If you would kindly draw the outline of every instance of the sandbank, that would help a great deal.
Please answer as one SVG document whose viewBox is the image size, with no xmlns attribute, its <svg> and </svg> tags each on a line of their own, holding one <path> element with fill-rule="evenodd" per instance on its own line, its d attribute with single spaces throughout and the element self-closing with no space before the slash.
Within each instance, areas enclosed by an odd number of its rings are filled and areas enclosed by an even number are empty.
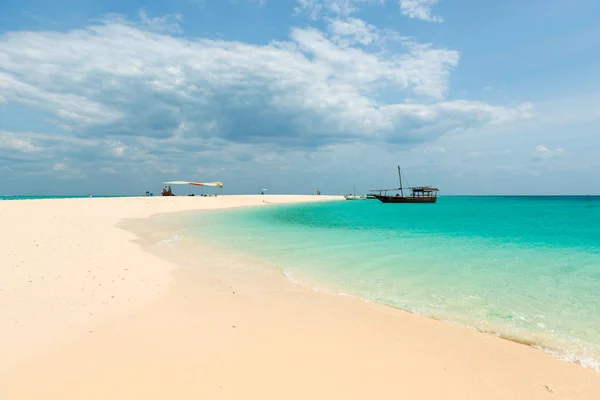
<svg viewBox="0 0 600 400">
<path fill-rule="evenodd" d="M 252 399 L 363 399 L 367 398 L 448 399 L 596 399 L 600 394 L 600 374 L 560 360 L 536 349 L 452 324 L 426 318 L 354 297 L 321 292 L 293 284 L 276 271 L 244 256 L 205 248 L 198 259 L 180 259 L 140 245 L 144 238 L 117 226 L 123 219 L 147 218 L 154 214 L 248 206 L 267 206 L 272 203 L 339 200 L 338 196 L 258 196 L 102 198 L 13 201 L 0 201 L 0 219 L 4 233 L 0 260 L 0 398 L 13 399 Z"/>
</svg>

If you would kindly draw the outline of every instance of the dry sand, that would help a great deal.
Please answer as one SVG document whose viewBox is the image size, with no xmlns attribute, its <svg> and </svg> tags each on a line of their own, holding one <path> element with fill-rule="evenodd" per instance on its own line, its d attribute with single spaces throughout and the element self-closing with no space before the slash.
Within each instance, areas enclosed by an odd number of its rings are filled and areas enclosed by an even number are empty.
<svg viewBox="0 0 600 400">
<path fill-rule="evenodd" d="M 266 196 L 174 197 L 8 201 L 0 202 L 0 218 L 3 234 L 0 255 L 0 399 L 400 399 L 600 399 L 600 374 L 562 361 L 533 348 L 356 298 L 313 291 L 290 283 L 277 272 L 243 256 L 206 249 L 200 259 L 180 258 L 155 248 L 151 254 L 140 245 L 135 234 L 114 226 L 123 218 L 145 218 L 158 213 L 255 205 L 280 202 L 327 200 L 325 196 Z"/>
</svg>

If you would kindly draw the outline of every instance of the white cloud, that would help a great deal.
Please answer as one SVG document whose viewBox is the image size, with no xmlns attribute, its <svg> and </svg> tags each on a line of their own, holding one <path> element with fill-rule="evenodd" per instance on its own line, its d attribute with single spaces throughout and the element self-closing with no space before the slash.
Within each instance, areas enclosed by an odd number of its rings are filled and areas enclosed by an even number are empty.
<svg viewBox="0 0 600 400">
<path fill-rule="evenodd" d="M 383 4 L 383 0 L 331 0 L 326 1 L 329 8 L 336 14 L 340 15 L 347 16 L 354 12 L 358 11 L 359 6 L 363 4 L 374 3 L 378 2 Z"/>
<path fill-rule="evenodd" d="M 296 14 L 306 13 L 314 20 L 320 17 L 324 13 L 331 13 L 339 17 L 346 17 L 358 11 L 361 5 L 377 3 L 384 5 L 385 0 L 296 0 L 298 5 L 295 9 Z"/>
<path fill-rule="evenodd" d="M 349 47 L 349 41 L 339 45 L 332 41 L 323 33 L 315 29 L 294 29 L 291 36 L 298 46 L 299 50 L 312 56 L 315 60 L 310 67 L 311 71 L 319 74 L 318 79 L 328 85 L 327 91 L 343 90 L 344 98 L 355 97 L 349 92 L 357 90 L 374 90 L 384 85 L 389 90 L 399 90 L 405 94 L 409 93 L 442 99 L 447 89 L 450 69 L 458 64 L 459 52 L 443 49 L 435 49 L 431 45 L 412 42 L 404 42 L 405 52 L 384 57 L 380 54 L 368 52 L 355 47 Z M 357 92 L 354 104 L 367 100 Z M 342 25 L 348 34 L 352 32 L 347 25 Z M 370 111 L 375 111 L 374 104 L 370 102 Z"/>
<path fill-rule="evenodd" d="M 114 156 L 118 157 L 122 157 L 125 155 L 125 151 L 129 148 L 125 145 L 120 142 L 111 140 L 110 140 L 105 143 Z"/>
<path fill-rule="evenodd" d="M 52 168 L 53 171 L 56 172 L 63 171 L 65 169 L 66 165 L 65 163 L 55 163 L 53 167 Z"/>
<path fill-rule="evenodd" d="M 168 33 L 173 34 L 182 32 L 181 23 L 183 17 L 180 13 L 166 15 L 158 17 L 152 17 L 142 8 L 137 15 L 138 19 L 135 21 L 126 19 L 121 14 L 108 14 L 104 21 L 132 26 L 139 26 L 148 31 L 162 33 Z M 201 5 L 203 4 L 199 3 L 197 4 Z"/>
<path fill-rule="evenodd" d="M 297 0 L 298 6 L 296 6 L 294 10 L 296 14 L 307 13 L 311 19 L 315 20 L 319 17 L 323 7 L 322 1 L 318 0 Z"/>
<path fill-rule="evenodd" d="M 438 0 L 399 0 L 400 8 L 402 13 L 410 18 L 420 19 L 425 21 L 436 22 L 443 22 L 443 18 L 436 16 L 432 16 L 431 12 L 431 8 L 438 3 Z"/>
<path fill-rule="evenodd" d="M 161 32 L 179 33 L 181 30 L 180 21 L 183 19 L 181 14 L 168 15 L 160 17 L 151 17 L 143 10 L 139 11 L 139 16 L 142 24 L 146 26 L 149 30 Z"/>
<path fill-rule="evenodd" d="M 0 134 L 0 165 L 22 171 L 26 164 L 38 171 L 47 171 L 67 159 L 72 177 L 78 169 L 87 174 L 123 171 L 140 177 L 152 173 L 175 174 L 193 170 L 218 171 L 225 165 L 231 170 L 241 163 L 277 164 L 282 168 L 293 168 L 293 162 L 319 156 L 319 150 L 346 144 L 416 143 L 432 140 L 443 136 L 532 117 L 531 105 L 526 104 L 516 107 L 494 106 L 476 101 L 446 100 L 451 72 L 458 64 L 460 53 L 398 36 L 399 52 L 373 50 L 370 45 L 384 46 L 387 34 L 357 18 L 329 19 L 328 33 L 310 28 L 291 30 L 290 41 L 258 45 L 237 42 L 175 37 L 159 29 L 149 17 L 137 24 L 113 16 L 102 24 L 68 32 L 13 32 L 0 35 L 0 92 L 5 102 L 21 103 L 53 114 L 57 125 L 66 129 L 63 134 L 16 132 Z M 34 149 L 39 149 L 34 158 L 30 154 Z"/>
<path fill-rule="evenodd" d="M 295 11 L 296 14 L 307 14 L 311 19 L 316 20 L 324 14 L 333 14 L 339 17 L 347 18 L 352 14 L 358 12 L 361 6 L 373 4 L 385 5 L 386 0 L 296 0 L 297 4 Z M 444 22 L 442 17 L 432 15 L 432 7 L 437 4 L 440 0 L 397 0 L 402 14 L 410 18 L 418 19 L 431 22 Z"/>
<path fill-rule="evenodd" d="M 363 45 L 369 45 L 380 38 L 377 28 L 374 26 L 366 23 L 362 20 L 354 18 L 349 18 L 344 20 L 338 19 L 328 19 L 329 26 L 332 36 L 332 40 L 339 45 L 346 47 L 355 43 L 359 43 Z"/>
<path fill-rule="evenodd" d="M 34 144 L 29 140 L 25 138 L 20 137 L 21 135 L 11 132 L 4 131 L 0 131 L 0 150 L 15 150 L 26 153 L 36 152 L 41 150 L 41 147 Z"/>
<path fill-rule="evenodd" d="M 36 81 L 45 79 L 42 75 L 38 77 L 30 75 L 31 84 L 24 82 L 9 74 L 0 71 L 0 90 L 6 101 L 11 100 L 34 106 L 54 113 L 62 120 L 69 124 L 76 125 L 91 125 L 103 122 L 117 120 L 123 116 L 119 112 L 109 105 L 103 105 L 82 95 L 66 92 L 61 93 L 52 90 L 50 85 L 41 85 Z M 9 54 L 0 52 L 0 61 L 10 62 L 16 59 Z M 22 72 L 29 74 L 33 72 L 26 69 L 34 68 L 34 65 L 24 66 L 24 72 L 18 68 L 12 70 L 18 74 Z M 52 71 L 44 71 L 44 66 L 38 66 L 41 74 L 54 75 Z M 48 70 L 55 69 L 57 65 L 45 65 Z M 5 70 L 10 70 L 11 65 L 7 65 Z M 24 59 L 30 58 L 26 55 L 22 54 Z M 19 49 L 9 49 L 14 52 Z M 0 40 L 0 49 L 3 44 Z M 29 49 L 33 52 L 38 49 Z"/>
<path fill-rule="evenodd" d="M 537 146 L 536 146 L 533 158 L 539 160 L 544 160 L 560 156 L 564 153 L 564 149 L 562 148 L 557 148 L 553 150 L 550 149 L 543 145 L 539 145 Z"/>
<path fill-rule="evenodd" d="M 105 24 L 67 33 L 47 32 L 27 32 L 4 35 L 0 41 L 0 60 L 5 72 L 0 75 L 0 81 L 5 99 L 34 105 L 52 112 L 71 129 L 82 131 L 92 126 L 103 126 L 103 132 L 115 134 L 136 134 L 168 136 L 183 122 L 200 134 L 219 133 L 230 139 L 237 135 L 236 130 L 260 116 L 254 123 L 271 121 L 270 132 L 278 125 L 289 133 L 304 131 L 309 136 L 318 136 L 325 131 L 337 135 L 366 135 L 394 130 L 394 124 L 380 108 L 389 106 L 374 101 L 368 94 L 382 87 L 397 92 L 402 97 L 411 93 L 441 100 L 447 90 L 450 69 L 458 64 L 459 52 L 417 43 L 404 43 L 405 52 L 384 56 L 349 46 L 343 47 L 316 29 L 292 29 L 292 42 L 260 46 L 231 42 L 204 40 L 193 41 L 149 32 L 112 20 Z M 334 29 L 335 34 L 352 33 L 347 25 L 337 24 Z M 367 24 L 359 40 L 367 41 L 369 29 Z M 254 138 L 273 133 L 257 132 L 246 137 Z M 361 26 L 360 20 L 352 20 L 352 27 Z M 226 108 L 229 113 L 226 118 L 222 115 Z"/>
</svg>

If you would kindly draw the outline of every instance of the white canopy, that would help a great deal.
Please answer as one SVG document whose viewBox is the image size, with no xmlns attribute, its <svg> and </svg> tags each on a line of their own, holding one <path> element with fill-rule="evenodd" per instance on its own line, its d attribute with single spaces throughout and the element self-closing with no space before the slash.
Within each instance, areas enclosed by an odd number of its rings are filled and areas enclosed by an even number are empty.
<svg viewBox="0 0 600 400">
<path fill-rule="evenodd" d="M 220 182 L 200 183 L 188 181 L 170 181 L 168 182 L 163 182 L 164 185 L 182 185 L 201 186 L 222 187 L 224 185 Z"/>
</svg>

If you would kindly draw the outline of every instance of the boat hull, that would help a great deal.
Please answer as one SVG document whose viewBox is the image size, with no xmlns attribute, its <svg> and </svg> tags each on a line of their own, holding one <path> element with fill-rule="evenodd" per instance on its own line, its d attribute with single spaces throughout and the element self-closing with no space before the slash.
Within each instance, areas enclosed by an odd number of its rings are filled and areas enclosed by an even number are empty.
<svg viewBox="0 0 600 400">
<path fill-rule="evenodd" d="M 418 197 L 394 196 L 389 196 L 375 195 L 376 198 L 383 203 L 402 203 L 419 204 L 434 203 L 437 201 L 437 197 L 432 196 Z"/>
<path fill-rule="evenodd" d="M 351 201 L 358 200 L 364 200 L 368 199 L 364 196 L 358 196 L 346 195 L 348 196 L 344 196 L 346 200 L 353 200 Z"/>
</svg>

